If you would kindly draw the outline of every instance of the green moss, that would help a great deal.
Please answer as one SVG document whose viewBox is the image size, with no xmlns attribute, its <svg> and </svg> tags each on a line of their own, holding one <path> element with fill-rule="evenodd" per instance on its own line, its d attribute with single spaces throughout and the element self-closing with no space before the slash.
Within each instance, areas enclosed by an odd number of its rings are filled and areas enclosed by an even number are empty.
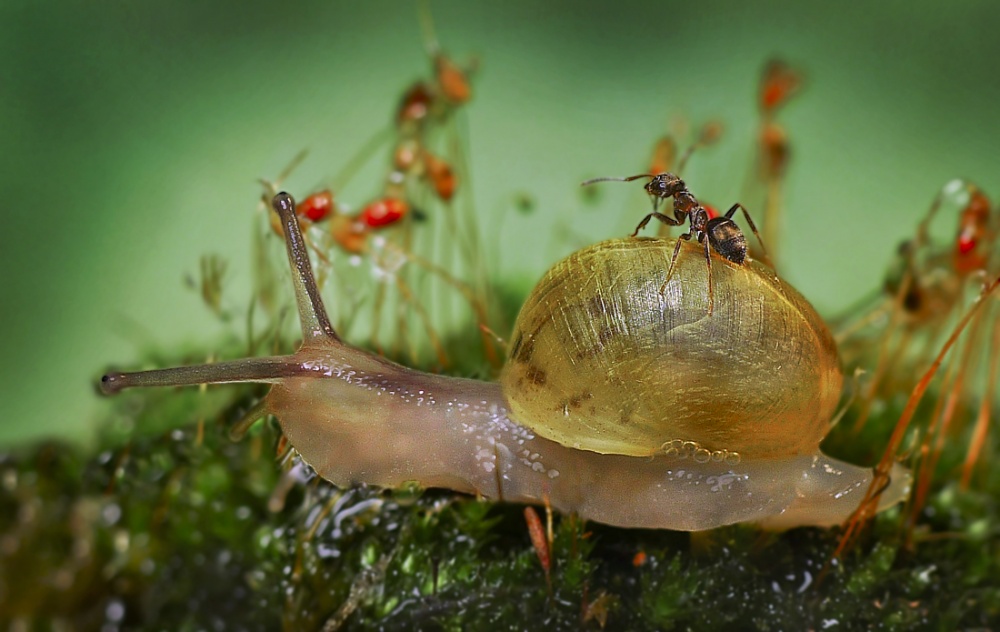
<svg viewBox="0 0 1000 632">
<path fill-rule="evenodd" d="M 838 539 L 837 530 L 797 529 L 781 534 L 765 534 L 742 524 L 703 534 L 617 529 L 555 515 L 551 597 L 519 506 L 489 504 L 444 491 L 337 489 L 313 476 L 293 459 L 280 467 L 273 459 L 280 435 L 274 423 L 258 424 L 241 443 L 228 440 L 228 425 L 258 393 L 249 388 L 227 388 L 130 394 L 122 399 L 118 414 L 133 414 L 136 427 L 157 426 L 159 414 L 179 415 L 174 430 L 135 434 L 123 445 L 109 432 L 101 448 L 88 454 L 68 445 L 44 444 L 0 459 L 0 551 L 0 617 L 44 626 L 59 621 L 78 629 L 164 629 L 311 630 L 338 616 L 346 629 L 599 629 L 601 614 L 611 629 L 949 629 L 994 626 L 1000 619 L 1000 548 L 997 544 L 996 478 L 990 476 L 987 489 L 964 492 L 947 483 L 935 491 L 915 533 L 915 549 L 901 546 L 902 511 L 884 513 L 841 560 L 830 560 Z M 155 405 L 167 397 L 187 403 L 187 413 Z M 204 406 L 228 400 L 212 418 L 203 418 Z"/>
</svg>

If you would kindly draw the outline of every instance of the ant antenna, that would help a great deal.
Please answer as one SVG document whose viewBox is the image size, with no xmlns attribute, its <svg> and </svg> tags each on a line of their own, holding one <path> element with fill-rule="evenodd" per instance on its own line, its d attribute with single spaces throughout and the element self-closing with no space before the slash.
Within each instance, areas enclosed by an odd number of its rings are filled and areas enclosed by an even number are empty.
<svg viewBox="0 0 1000 632">
<path fill-rule="evenodd" d="M 655 174 L 641 174 L 627 177 L 600 177 L 587 180 L 581 183 L 581 186 L 587 186 L 594 183 L 606 181 L 611 181 L 630 182 L 642 178 L 652 178 L 656 177 Z"/>
</svg>

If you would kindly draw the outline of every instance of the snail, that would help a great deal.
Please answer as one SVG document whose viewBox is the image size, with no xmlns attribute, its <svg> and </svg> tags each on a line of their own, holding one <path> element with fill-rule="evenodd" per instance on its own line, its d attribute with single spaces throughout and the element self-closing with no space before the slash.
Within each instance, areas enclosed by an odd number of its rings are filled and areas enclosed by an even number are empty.
<svg viewBox="0 0 1000 632">
<path fill-rule="evenodd" d="M 239 382 L 271 383 L 269 393 L 240 426 L 267 414 L 275 415 L 292 446 L 318 474 L 340 487 L 363 483 L 389 488 L 415 482 L 423 486 L 447 488 L 497 501 L 540 503 L 598 522 L 625 527 L 703 530 L 748 520 L 770 528 L 840 524 L 856 508 L 872 480 L 872 471 L 827 457 L 818 450 L 840 396 L 842 380 L 836 348 L 824 323 L 805 299 L 765 267 L 751 260 L 737 266 L 714 254 L 715 314 L 707 316 L 706 267 L 694 257 L 681 258 L 661 294 L 672 241 L 646 238 L 613 239 L 578 251 L 554 266 L 531 293 L 518 318 L 499 383 L 428 374 L 407 368 L 343 342 L 330 323 L 316 285 L 291 196 L 280 192 L 272 202 L 282 222 L 303 335 L 301 346 L 293 355 L 128 373 L 112 372 L 101 377 L 101 390 L 108 395 L 133 387 Z M 883 508 L 898 502 L 908 491 L 909 474 L 897 465 L 879 503 Z"/>
</svg>

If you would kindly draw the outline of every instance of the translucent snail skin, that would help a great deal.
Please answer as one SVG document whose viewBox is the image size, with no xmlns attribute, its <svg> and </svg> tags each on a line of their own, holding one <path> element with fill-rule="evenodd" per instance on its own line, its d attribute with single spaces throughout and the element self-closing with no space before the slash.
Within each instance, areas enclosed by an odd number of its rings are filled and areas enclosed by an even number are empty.
<svg viewBox="0 0 1000 632">
<path fill-rule="evenodd" d="M 756 522 L 768 528 L 838 524 L 854 511 L 872 481 L 872 471 L 823 456 L 819 449 L 840 395 L 842 381 L 836 349 L 824 322 L 797 292 L 756 261 L 737 266 L 719 257 L 712 267 L 715 309 L 709 316 L 705 265 L 695 257 L 680 257 L 668 283 L 663 286 L 673 241 L 627 238 L 603 242 L 570 255 L 546 274 L 524 305 L 511 338 L 510 354 L 499 384 L 433 375 L 406 368 L 343 342 L 331 326 L 316 285 L 291 196 L 281 192 L 272 202 L 282 221 L 303 334 L 302 346 L 292 355 L 103 376 L 100 388 L 109 395 L 131 387 L 262 381 L 273 385 L 253 416 L 275 415 L 292 446 L 320 475 L 339 486 L 363 483 L 391 488 L 408 482 L 451 489 L 499 501 L 543 503 L 587 519 L 624 527 L 702 530 L 739 522 Z M 909 474 L 898 465 L 880 499 L 881 508 L 897 503 L 909 490 Z"/>
</svg>

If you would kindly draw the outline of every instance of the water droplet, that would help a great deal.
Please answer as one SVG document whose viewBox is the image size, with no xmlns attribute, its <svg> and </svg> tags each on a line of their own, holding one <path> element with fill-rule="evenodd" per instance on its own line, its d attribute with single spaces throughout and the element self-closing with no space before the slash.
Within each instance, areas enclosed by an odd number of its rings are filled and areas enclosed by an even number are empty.
<svg viewBox="0 0 1000 632">
<path fill-rule="evenodd" d="M 696 442 L 690 441 L 684 441 L 681 447 L 681 458 L 687 458 L 693 456 L 700 446 Z"/>
<path fill-rule="evenodd" d="M 109 526 L 116 524 L 122 515 L 122 511 L 119 505 L 114 503 L 112 503 L 107 505 L 103 508 L 101 513 L 104 523 Z"/>
<path fill-rule="evenodd" d="M 125 607 L 123 603 L 117 599 L 109 602 L 105 610 L 105 615 L 108 622 L 119 623 L 124 619 L 125 611 Z"/>
</svg>

